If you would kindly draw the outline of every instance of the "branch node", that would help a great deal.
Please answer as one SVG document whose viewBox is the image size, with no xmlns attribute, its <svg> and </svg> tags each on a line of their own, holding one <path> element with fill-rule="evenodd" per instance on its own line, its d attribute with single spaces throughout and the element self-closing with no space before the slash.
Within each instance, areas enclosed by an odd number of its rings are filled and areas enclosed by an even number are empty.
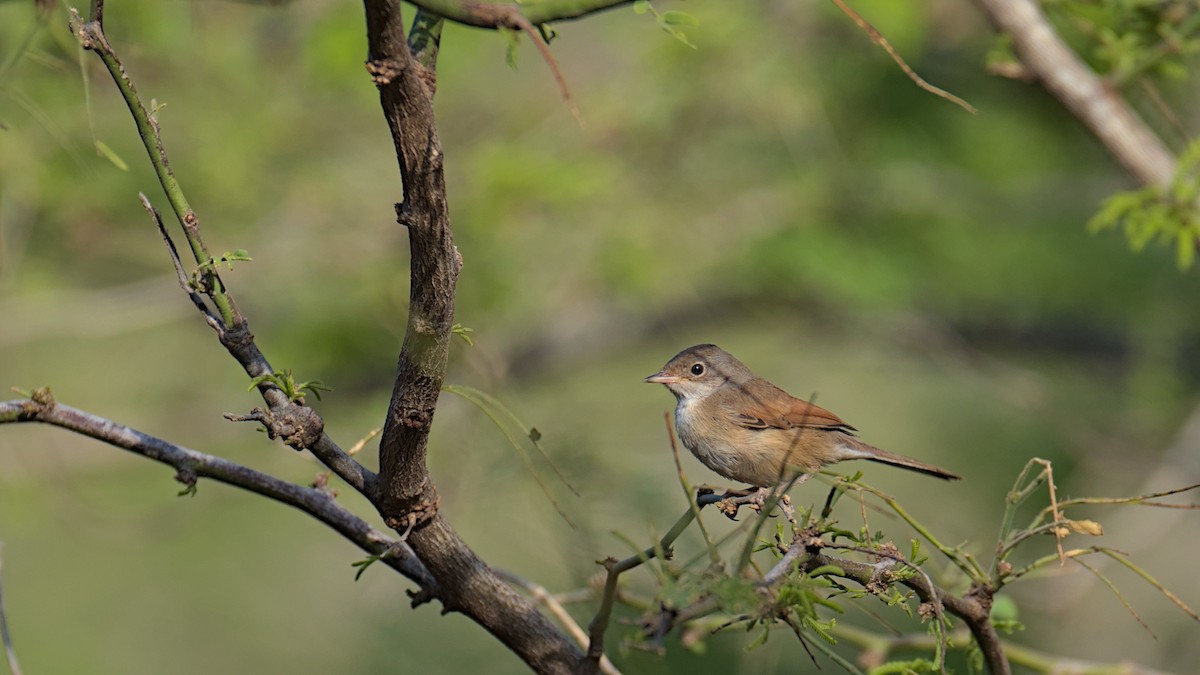
<svg viewBox="0 0 1200 675">
<path fill-rule="evenodd" d="M 433 601 L 436 597 L 432 591 L 426 588 L 421 588 L 417 590 L 408 590 L 407 593 L 410 599 L 410 607 L 414 609 L 422 605 Z"/>
<path fill-rule="evenodd" d="M 394 205 L 396 215 L 397 223 L 404 227 L 408 228 L 411 227 L 413 219 L 411 212 L 406 203 L 397 202 Z"/>
<path fill-rule="evenodd" d="M 31 398 L 34 403 L 38 404 L 39 408 L 44 409 L 51 409 L 57 404 L 49 386 L 45 386 L 37 389 L 32 392 Z"/>
<path fill-rule="evenodd" d="M 174 480 L 185 486 L 185 492 L 190 492 L 194 491 L 198 480 L 198 476 L 195 470 L 191 467 L 186 466 L 179 468 L 174 476 Z"/>
<path fill-rule="evenodd" d="M 241 350 L 253 345 L 254 341 L 254 336 L 248 327 L 248 323 L 244 319 L 236 321 L 231 325 L 222 330 L 219 336 L 220 342 L 228 350 L 240 353 Z"/>
<path fill-rule="evenodd" d="M 393 82 L 403 71 L 406 64 L 394 59 L 375 59 L 366 62 L 365 66 L 368 72 L 371 76 L 372 81 L 379 89 Z"/>
<path fill-rule="evenodd" d="M 312 447 L 319 441 L 323 433 L 323 419 L 311 408 L 292 403 L 273 412 L 256 406 L 248 415 L 223 414 L 226 419 L 237 422 L 250 421 L 261 423 L 271 439 L 280 439 L 287 445 L 298 451 Z"/>
<path fill-rule="evenodd" d="M 319 491 L 331 499 L 336 499 L 338 495 L 337 491 L 329 486 L 329 480 L 331 476 L 331 472 L 318 472 L 309 486 Z"/>
<path fill-rule="evenodd" d="M 388 516 L 385 520 L 385 524 L 390 528 L 400 533 L 400 542 L 405 542 L 413 531 L 429 523 L 438 515 L 440 504 L 440 495 L 434 494 L 431 497 L 427 497 L 414 501 L 407 505 L 401 516 Z"/>
</svg>

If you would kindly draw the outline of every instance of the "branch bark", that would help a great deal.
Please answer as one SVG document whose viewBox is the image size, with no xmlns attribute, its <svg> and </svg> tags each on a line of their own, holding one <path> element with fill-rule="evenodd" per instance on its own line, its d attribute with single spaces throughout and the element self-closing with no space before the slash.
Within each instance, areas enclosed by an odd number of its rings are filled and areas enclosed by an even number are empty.
<svg viewBox="0 0 1200 675">
<path fill-rule="evenodd" d="M 341 505 L 326 490 L 294 484 L 224 459 L 180 446 L 82 410 L 58 403 L 46 388 L 34 392 L 32 399 L 0 402 L 0 423 L 38 422 L 70 430 L 176 468 L 176 479 L 191 489 L 199 478 L 208 478 L 252 492 L 293 507 L 319 520 L 371 555 L 378 556 L 388 565 L 419 585 L 422 591 L 414 596 L 415 603 L 430 599 L 437 593 L 437 583 L 407 545 L 379 531 Z"/>
<path fill-rule="evenodd" d="M 564 673 L 595 669 L 574 644 L 530 603 L 506 584 L 470 549 L 438 511 L 439 496 L 426 468 L 427 441 L 446 367 L 461 257 L 453 244 L 443 176 L 443 156 L 434 121 L 431 96 L 405 38 L 398 0 L 364 0 L 369 48 L 367 67 L 380 91 L 381 104 L 393 138 L 403 184 L 403 202 L 397 206 L 398 223 L 408 228 L 410 251 L 410 305 L 406 332 L 380 446 L 380 488 L 376 504 L 389 527 L 408 533 L 408 542 L 441 587 L 440 597 L 447 611 L 458 611 L 479 623 L 539 673 Z"/>
<path fill-rule="evenodd" d="M 1011 36 L 1015 50 L 1022 63 L 1064 106 L 1090 129 L 1120 164 L 1142 185 L 1168 185 L 1175 171 L 1176 159 L 1160 138 L 1107 82 L 1101 78 L 1062 40 L 1041 11 L 1035 0 L 975 0 L 976 4 L 997 30 Z"/>
</svg>

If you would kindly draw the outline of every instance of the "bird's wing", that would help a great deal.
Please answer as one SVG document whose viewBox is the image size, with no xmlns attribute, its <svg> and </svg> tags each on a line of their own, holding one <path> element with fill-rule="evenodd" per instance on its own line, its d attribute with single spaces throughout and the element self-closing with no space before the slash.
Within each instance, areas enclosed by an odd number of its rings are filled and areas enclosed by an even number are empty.
<svg viewBox="0 0 1200 675">
<path fill-rule="evenodd" d="M 756 379 L 741 385 L 747 397 L 738 397 L 738 409 L 731 411 L 735 423 L 746 428 L 757 429 L 777 428 L 781 429 L 804 428 L 814 428 L 839 431 L 853 435 L 857 430 L 829 411 L 812 403 L 790 396 L 770 383 L 760 379 Z"/>
</svg>

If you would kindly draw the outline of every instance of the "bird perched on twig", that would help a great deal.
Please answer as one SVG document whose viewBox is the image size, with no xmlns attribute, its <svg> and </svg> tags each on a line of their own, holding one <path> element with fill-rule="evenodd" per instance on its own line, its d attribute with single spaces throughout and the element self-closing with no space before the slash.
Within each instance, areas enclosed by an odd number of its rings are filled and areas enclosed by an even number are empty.
<svg viewBox="0 0 1200 675">
<path fill-rule="evenodd" d="M 940 467 L 869 445 L 855 437 L 857 430 L 824 408 L 794 397 L 754 373 L 736 358 L 713 344 L 700 344 L 681 351 L 658 372 L 645 378 L 645 382 L 663 384 L 676 396 L 675 424 L 679 439 L 703 464 L 723 477 L 749 484 L 765 495 L 766 489 L 795 480 L 797 484 L 827 465 L 845 460 L 865 459 L 912 470 L 945 479 L 960 479 L 957 475 Z"/>
</svg>

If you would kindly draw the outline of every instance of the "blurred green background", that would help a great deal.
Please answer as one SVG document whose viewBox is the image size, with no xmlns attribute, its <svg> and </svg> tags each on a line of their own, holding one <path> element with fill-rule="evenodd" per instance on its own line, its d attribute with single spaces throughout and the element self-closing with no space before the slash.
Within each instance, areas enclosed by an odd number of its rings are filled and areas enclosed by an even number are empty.
<svg viewBox="0 0 1200 675">
<path fill-rule="evenodd" d="M 544 444 L 583 497 L 555 489 L 578 529 L 563 524 L 502 434 L 472 405 L 447 394 L 436 417 L 429 462 L 449 517 L 485 560 L 558 591 L 582 587 L 598 570 L 595 559 L 629 553 L 616 532 L 646 544 L 685 508 L 663 428 L 670 394 L 639 382 L 682 347 L 714 341 L 797 396 L 816 399 L 861 429 L 866 441 L 937 463 L 967 476 L 953 485 L 874 465 L 858 466 L 942 537 L 989 559 L 1007 490 L 1030 456 L 1053 460 L 1061 496 L 1128 495 L 1200 481 L 1198 276 L 1177 271 L 1170 251 L 1131 252 L 1118 234 L 1088 235 L 1083 225 L 1104 196 L 1131 185 L 1098 144 L 1038 87 L 984 74 L 992 33 L 967 2 L 854 2 L 924 77 L 975 104 L 977 117 L 920 90 L 829 3 L 691 3 L 693 51 L 626 7 L 560 26 L 553 48 L 584 118 L 577 126 L 527 39 L 508 68 L 503 35 L 451 26 L 444 33 L 437 100 L 456 241 L 465 260 L 456 319 L 474 330 L 475 348 L 456 340 L 447 381 L 485 389 L 542 432 Z M 376 567 L 354 582 L 355 549 L 309 519 L 256 497 L 205 481 L 194 498 L 177 498 L 171 470 L 57 429 L 21 425 L 0 428 L 0 530 L 6 610 L 27 673 L 523 672 L 523 664 L 464 617 L 409 607 L 404 579 Z M 404 326 L 407 291 L 406 233 L 393 222 L 399 177 L 375 90 L 364 71 L 364 25 L 359 5 L 295 0 L 285 6 L 176 0 L 110 3 L 105 28 L 144 98 L 156 100 L 168 152 L 214 252 L 246 248 L 255 259 L 223 273 L 273 365 L 335 387 L 317 406 L 332 436 L 347 447 L 381 422 Z M 166 208 L 126 111 L 97 58 L 77 51 L 60 5 L 39 25 L 31 2 L 0 3 L 0 385 L 27 388 L 50 384 L 60 400 L 183 444 L 307 483 L 320 465 L 220 416 L 258 404 L 240 371 L 180 292 L 159 236 L 136 200 L 139 190 Z M 1191 672 L 1200 658 L 1197 625 L 1131 573 L 1105 566 L 1158 639 L 1149 636 L 1096 579 L 1077 566 L 1012 587 L 1027 629 L 1012 639 L 1063 655 Z M 1092 509 L 1110 545 L 1128 552 L 1193 607 L 1200 602 L 1193 571 L 1200 547 L 1199 519 L 1184 511 Z M 713 637 L 701 656 L 671 641 L 667 658 L 613 649 L 627 672 L 794 672 L 811 667 L 796 639 L 783 633 L 752 652 L 740 633 Z M 1166 91 L 1194 127 L 1194 91 L 1183 81 Z M 126 172 L 93 151 L 97 138 L 129 164 Z M 814 483 L 794 493 L 801 504 L 825 498 Z M 686 457 L 692 482 L 717 479 Z M 614 648 L 634 630 L 625 624 L 609 634 Z M 865 612 L 838 619 L 872 626 Z M 889 522 L 903 549 L 909 532 Z M 342 500 L 366 515 L 351 489 Z M 586 622 L 595 605 L 572 608 Z"/>
</svg>

